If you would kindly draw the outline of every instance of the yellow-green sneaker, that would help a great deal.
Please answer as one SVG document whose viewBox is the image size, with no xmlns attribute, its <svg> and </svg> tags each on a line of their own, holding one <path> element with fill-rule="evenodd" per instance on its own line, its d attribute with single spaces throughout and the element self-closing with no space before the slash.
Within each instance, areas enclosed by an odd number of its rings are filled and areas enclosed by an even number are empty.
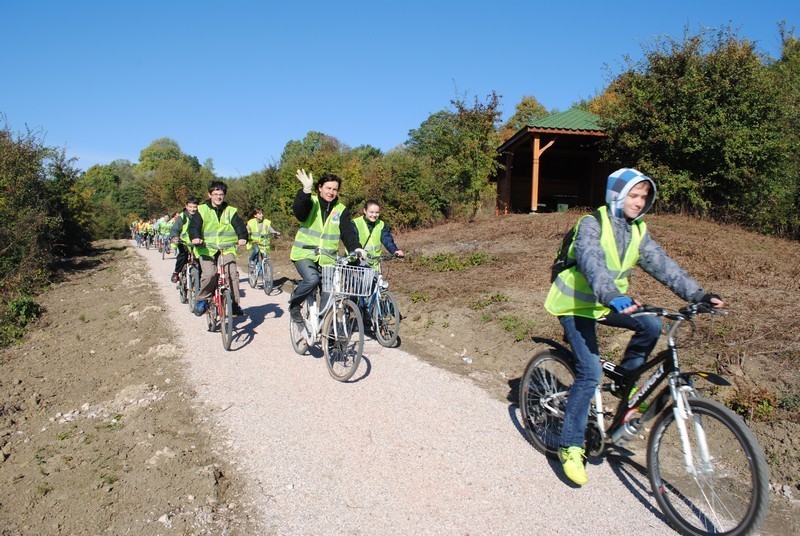
<svg viewBox="0 0 800 536">
<path fill-rule="evenodd" d="M 581 486 L 588 483 L 588 479 L 583 460 L 586 458 L 584 449 L 576 446 L 572 446 L 559 449 L 558 455 L 566 476 L 574 483 Z"/>
</svg>

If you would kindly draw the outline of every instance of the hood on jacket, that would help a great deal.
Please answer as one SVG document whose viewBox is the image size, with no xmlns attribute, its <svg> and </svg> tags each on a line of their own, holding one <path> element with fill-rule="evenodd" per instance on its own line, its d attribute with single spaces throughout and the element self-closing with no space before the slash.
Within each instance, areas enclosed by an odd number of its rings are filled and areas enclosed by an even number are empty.
<svg viewBox="0 0 800 536">
<path fill-rule="evenodd" d="M 635 184 L 646 181 L 650 184 L 650 189 L 645 206 L 641 212 L 634 221 L 639 219 L 650 210 L 656 198 L 656 186 L 653 180 L 648 177 L 637 170 L 630 168 L 622 168 L 609 175 L 607 184 L 606 197 L 606 203 L 610 214 L 620 218 L 625 218 L 623 211 L 624 203 L 626 197 Z"/>
</svg>

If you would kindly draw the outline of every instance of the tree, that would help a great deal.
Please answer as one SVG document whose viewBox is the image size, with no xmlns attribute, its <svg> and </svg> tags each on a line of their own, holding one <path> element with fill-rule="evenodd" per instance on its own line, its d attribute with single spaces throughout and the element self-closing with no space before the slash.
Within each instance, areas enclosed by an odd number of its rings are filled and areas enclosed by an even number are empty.
<svg viewBox="0 0 800 536">
<path fill-rule="evenodd" d="M 164 137 L 155 140 L 140 152 L 139 161 L 139 167 L 140 171 L 149 171 L 155 169 L 160 163 L 170 160 L 178 160 L 182 159 L 184 155 L 177 141 Z"/>
<path fill-rule="evenodd" d="M 681 41 L 664 37 L 645 49 L 644 58 L 639 62 L 627 61 L 626 69 L 612 81 L 607 91 L 611 96 L 593 101 L 604 120 L 608 136 L 605 148 L 607 160 L 637 167 L 657 178 L 662 207 L 672 210 L 684 210 L 731 219 L 753 226 L 758 225 L 758 215 L 773 208 L 774 194 L 781 190 L 776 172 L 783 157 L 779 134 L 775 126 L 780 116 L 780 105 L 766 66 L 753 44 L 726 28 L 718 31 L 705 30 L 693 35 L 685 34 Z"/>
<path fill-rule="evenodd" d="M 503 126 L 501 133 L 503 140 L 507 140 L 521 129 L 525 127 L 535 120 L 540 119 L 548 115 L 548 113 L 544 106 L 540 104 L 536 98 L 532 96 L 523 96 L 522 100 L 515 106 L 515 112 Z"/>
<path fill-rule="evenodd" d="M 489 178 L 498 167 L 496 149 L 500 143 L 498 132 L 500 116 L 498 95 L 493 91 L 482 103 L 476 96 L 471 106 L 459 96 L 450 101 L 454 110 L 443 110 L 431 115 L 415 130 L 410 131 L 406 145 L 413 154 L 429 161 L 434 174 L 448 195 L 448 215 L 462 213 L 474 217 L 480 207 L 483 195 L 488 192 Z"/>
</svg>

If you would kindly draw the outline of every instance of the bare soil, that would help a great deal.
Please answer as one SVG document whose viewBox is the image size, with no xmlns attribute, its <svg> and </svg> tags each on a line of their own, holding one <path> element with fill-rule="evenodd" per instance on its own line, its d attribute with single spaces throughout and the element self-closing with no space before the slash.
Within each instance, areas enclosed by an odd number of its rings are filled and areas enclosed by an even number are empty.
<svg viewBox="0 0 800 536">
<path fill-rule="evenodd" d="M 64 280 L 40 297 L 47 311 L 23 342 L 0 355 L 0 534 L 251 534 L 254 522 L 241 499 L 246 477 L 219 455 L 202 409 L 194 406 L 194 394 L 183 377 L 184 358 L 144 264 L 127 241 L 100 242 L 95 254 L 65 263 Z M 561 339 L 560 325 L 541 308 L 549 286 L 549 265 L 562 235 L 577 219 L 578 213 L 479 217 L 473 222 L 453 222 L 425 230 L 394 233 L 408 259 L 384 264 L 403 313 L 400 346 L 437 366 L 470 378 L 497 399 L 515 401 L 519 377 L 536 348 L 531 335 Z M 654 216 L 648 219 L 652 234 L 670 255 L 709 290 L 720 294 L 730 303 L 730 316 L 699 319 L 696 331 L 680 350 L 684 366 L 721 373 L 734 383 L 734 387 L 706 391 L 736 409 L 750 424 L 768 456 L 774 490 L 771 514 L 782 518 L 778 526 L 800 531 L 800 321 L 796 313 L 800 300 L 800 244 L 684 217 Z M 646 303 L 679 308 L 680 300 L 640 271 L 632 277 L 633 295 Z M 601 344 L 611 358 L 621 355 L 626 335 L 602 330 Z M 288 268 L 288 240 L 278 241 L 272 258 L 277 267 Z"/>
</svg>

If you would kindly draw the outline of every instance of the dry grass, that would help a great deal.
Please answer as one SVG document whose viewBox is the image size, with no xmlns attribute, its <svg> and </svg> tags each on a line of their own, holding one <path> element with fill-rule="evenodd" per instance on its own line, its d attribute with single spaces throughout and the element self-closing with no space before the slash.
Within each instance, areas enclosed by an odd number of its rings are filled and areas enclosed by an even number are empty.
<svg viewBox="0 0 800 536">
<path fill-rule="evenodd" d="M 495 260 L 462 270 L 435 272 L 411 261 L 389 265 L 389 280 L 399 299 L 404 316 L 403 345 L 437 365 L 470 377 L 499 397 L 504 397 L 536 348 L 524 333 L 561 340 L 560 324 L 542 308 L 549 286 L 549 268 L 563 234 L 578 220 L 579 213 L 489 216 L 470 222 L 451 222 L 434 228 L 395 234 L 396 241 L 411 258 L 446 253 L 466 257 L 481 253 Z M 698 319 L 695 332 L 682 341 L 681 357 L 684 367 L 721 373 L 734 383 L 734 387 L 708 391 L 752 422 L 791 427 L 800 413 L 800 318 L 796 312 L 800 303 L 800 243 L 747 232 L 739 228 L 680 216 L 659 215 L 646 218 L 652 235 L 667 252 L 708 291 L 720 294 L 729 303 L 730 315 L 723 317 L 707 315 Z M 647 303 L 675 309 L 683 305 L 681 300 L 638 268 L 631 277 L 631 295 Z M 600 331 L 601 347 L 611 359 L 620 355 L 629 336 L 605 328 Z M 800 482 L 800 469 L 792 469 L 788 478 Z M 800 427 L 785 434 L 799 436 Z M 506 300 L 490 300 L 493 295 L 505 296 Z M 464 356 L 473 358 L 467 367 Z M 485 303 L 478 311 L 474 304 Z M 762 445 L 772 440 L 764 437 Z"/>
</svg>

